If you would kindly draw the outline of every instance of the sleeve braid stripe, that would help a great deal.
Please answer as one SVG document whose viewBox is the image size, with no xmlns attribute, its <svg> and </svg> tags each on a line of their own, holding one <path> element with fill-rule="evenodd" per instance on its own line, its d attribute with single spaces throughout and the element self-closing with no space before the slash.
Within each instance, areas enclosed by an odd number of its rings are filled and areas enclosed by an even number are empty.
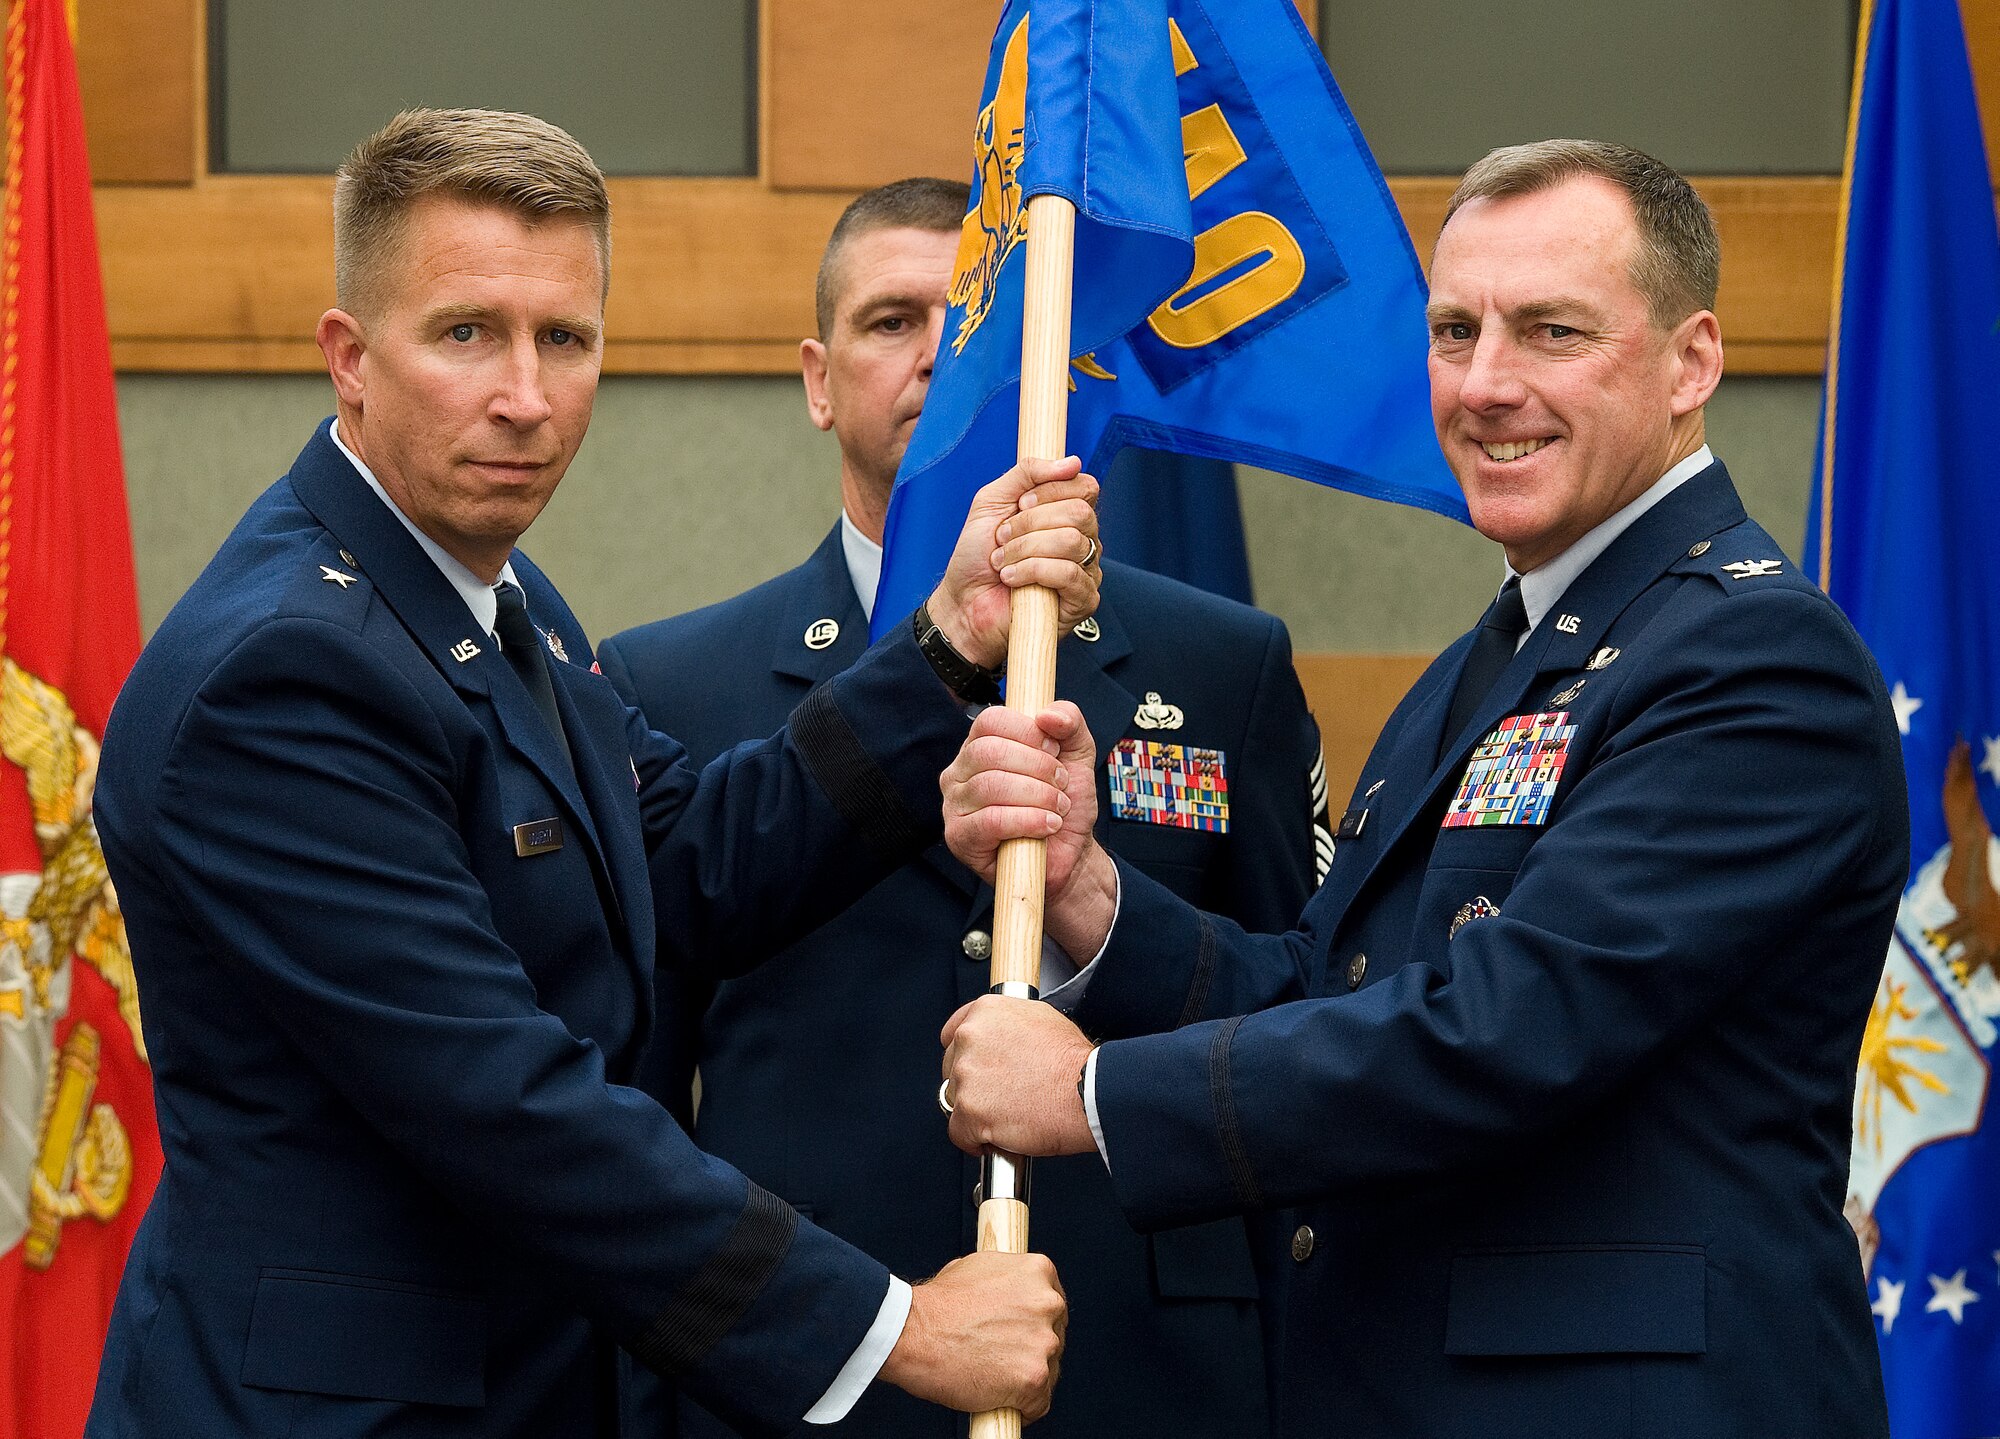
<svg viewBox="0 0 2000 1439">
<path fill-rule="evenodd" d="M 822 685 L 806 696 L 787 721 L 795 744 L 810 771 L 836 808 L 861 837 L 881 853 L 902 853 L 915 848 L 924 835 L 890 780 L 863 745 L 833 699 L 829 687 Z"/>
<path fill-rule="evenodd" d="M 742 1212 L 727 1238 L 638 1339 L 627 1346 L 634 1357 L 656 1372 L 669 1376 L 693 1368 L 735 1326 L 778 1270 L 788 1252 L 797 1229 L 798 1215 L 784 1200 L 752 1183 Z"/>
<path fill-rule="evenodd" d="M 1184 1027 L 1200 1018 L 1205 1008 L 1216 965 L 1216 942 L 1214 932 L 1206 916 L 1198 913 L 1196 917 L 1197 929 L 1197 954 L 1195 968 L 1176 1028 Z"/>
<path fill-rule="evenodd" d="M 1261 1193 L 1238 1128 L 1230 1076 L 1230 1048 L 1243 1016 L 1235 1016 L 1219 1026 L 1211 1044 L 1209 1069 L 1212 1101 L 1215 1109 L 1218 1140 L 1239 1202 L 1251 1208 L 1262 1207 Z"/>
</svg>

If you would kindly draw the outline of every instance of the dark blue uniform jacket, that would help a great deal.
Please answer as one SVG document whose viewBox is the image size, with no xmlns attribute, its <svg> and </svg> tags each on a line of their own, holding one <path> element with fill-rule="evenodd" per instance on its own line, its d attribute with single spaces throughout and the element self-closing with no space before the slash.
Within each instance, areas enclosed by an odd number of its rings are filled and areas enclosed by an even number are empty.
<svg viewBox="0 0 2000 1439">
<path fill-rule="evenodd" d="M 699 1021 L 678 1043 L 663 1037 L 646 1065 L 649 1088 L 684 1102 L 690 1061 L 698 1060 L 704 1084 L 696 1138 L 824 1225 L 909 1277 L 923 1277 L 973 1247 L 975 1163 L 950 1146 L 936 1106 L 939 1030 L 950 1013 L 987 989 L 991 893 L 939 846 L 886 880 L 850 910 L 757 971 L 663 1006 Z M 1101 806 L 1100 836 L 1168 889 L 1257 930 L 1289 925 L 1313 885 L 1311 773 L 1320 755 L 1281 624 L 1268 615 L 1141 571 L 1107 562 L 1095 640 L 1072 635 L 1059 646 L 1058 694 L 1078 702 L 1104 750 L 1124 737 L 1221 749 L 1231 796 L 1226 834 L 1115 819 Z M 1036 1165 L 1031 1243 L 1056 1261 L 1074 1311 L 1052 1415 L 1033 1430 L 1050 1438 L 1142 1432 L 1244 1437 L 1267 1432 L 1253 1265 L 1241 1219 L 1138 1236 L 1118 1213 L 1102 1163 L 1089 1156 Z M 865 652 L 867 623 L 852 588 L 837 527 L 805 564 L 730 601 L 613 637 L 600 650 L 606 673 L 656 726 L 679 735 L 697 762 L 772 727 L 817 685 L 847 671 Z M 879 1385 L 832 1434 L 945 1439 L 965 1421 Z M 1179 729 L 1145 730 L 1134 721 L 1150 690 L 1182 715 Z M 729 1431 L 693 1405 L 684 1407 L 682 1433 L 709 1436 Z M 838 639 L 815 651 L 805 637 L 823 619 L 839 625 Z"/>
<path fill-rule="evenodd" d="M 1577 579 L 1530 635 L 1464 737 L 1440 751 L 1442 723 L 1471 638 L 1459 641 L 1422 677 L 1388 722 L 1349 804 L 1368 813 L 1291 935 L 1251 937 L 1123 866 L 1123 913 L 1078 1014 L 1090 1031 L 1136 1037 L 1100 1050 L 1097 1094 L 1115 1189 L 1132 1221 L 1147 1228 L 1273 1205 L 1302 1205 L 1285 1313 L 1281 1432 L 1346 1439 L 1616 1439 L 1878 1439 L 1887 1432 L 1874 1338 L 1855 1240 L 1842 1216 L 1856 1059 L 1907 865 L 1907 817 L 1897 729 L 1877 671 L 1849 624 L 1746 515 L 1717 464 L 1648 511 Z M 1554 802 L 1540 822 L 1446 825 L 1478 743 L 1510 717 L 1540 715 L 1574 727 L 1546 764 Z"/>
<path fill-rule="evenodd" d="M 89 1433 L 99 1439 L 258 1435 L 535 1439 L 616 1432 L 621 1345 L 753 1434 L 788 1430 L 820 1395 L 875 1318 L 888 1272 L 695 1146 L 662 1108 L 630 1084 L 652 1024 L 654 961 L 742 970 L 816 926 L 937 835 L 938 774 L 963 740 L 965 717 L 907 638 L 887 642 L 793 713 L 783 731 L 701 770 L 630 711 L 593 667 L 588 641 L 552 586 L 517 554 L 530 613 L 568 658 L 551 664 L 574 777 L 528 693 L 448 582 L 320 429 L 287 475 L 256 503 L 144 651 L 110 719 L 97 795 L 97 820 L 133 944 L 168 1164 L 117 1298 Z"/>
</svg>

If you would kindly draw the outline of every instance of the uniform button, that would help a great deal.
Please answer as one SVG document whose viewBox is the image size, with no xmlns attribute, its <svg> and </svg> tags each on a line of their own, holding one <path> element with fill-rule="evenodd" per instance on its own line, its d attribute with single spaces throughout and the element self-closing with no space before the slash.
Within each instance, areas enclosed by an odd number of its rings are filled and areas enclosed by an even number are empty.
<svg viewBox="0 0 2000 1439">
<path fill-rule="evenodd" d="M 1291 1254 L 1296 1263 L 1304 1263 L 1311 1255 L 1315 1246 L 1315 1234 L 1309 1225 L 1300 1225 L 1295 1231 L 1291 1243 Z"/>
<path fill-rule="evenodd" d="M 992 955 L 992 941 L 989 932 L 979 929 L 975 929 L 964 933 L 961 946 L 965 957 L 970 961 L 978 963 L 988 962 Z"/>
<path fill-rule="evenodd" d="M 1366 975 L 1368 963 L 1366 953 L 1358 953 L 1350 960 L 1347 970 L 1347 981 L 1350 991 L 1358 989 Z"/>
</svg>

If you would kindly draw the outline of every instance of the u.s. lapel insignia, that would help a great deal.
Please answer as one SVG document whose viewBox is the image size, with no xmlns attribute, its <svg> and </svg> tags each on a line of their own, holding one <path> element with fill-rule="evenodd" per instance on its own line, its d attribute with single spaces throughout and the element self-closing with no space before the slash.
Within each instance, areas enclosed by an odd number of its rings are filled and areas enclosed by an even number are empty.
<svg viewBox="0 0 2000 1439">
<path fill-rule="evenodd" d="M 1563 634 L 1575 634 L 1579 632 L 1581 624 L 1581 618 L 1577 615 L 1565 613 L 1559 616 L 1556 622 L 1556 629 Z"/>
<path fill-rule="evenodd" d="M 816 620 L 804 631 L 803 641 L 807 648 L 814 651 L 823 651 L 835 643 L 839 637 L 840 627 L 836 620 L 829 617 Z"/>
<path fill-rule="evenodd" d="M 1500 915 L 1500 908 L 1483 895 L 1476 897 L 1459 908 L 1449 924 L 1447 938 L 1449 943 L 1463 926 L 1476 919 Z"/>
<path fill-rule="evenodd" d="M 1545 824 L 1561 779 L 1575 728 L 1568 711 L 1558 710 L 1505 718 L 1475 749 L 1442 822 L 1442 828 L 1512 825 L 1527 826 Z"/>
<path fill-rule="evenodd" d="M 357 581 L 357 577 L 322 563 L 320 567 L 322 581 L 336 583 L 343 591 Z"/>
<path fill-rule="evenodd" d="M 1617 660 L 1622 652 L 1619 648 L 1607 646 L 1598 650 L 1587 663 L 1585 667 L 1588 672 L 1601 671 Z"/>
<path fill-rule="evenodd" d="M 1751 578 L 1774 576 L 1782 572 L 1782 561 L 1774 559 L 1746 560 L 1728 563 L 1720 567 L 1734 579 L 1739 581 Z"/>
<path fill-rule="evenodd" d="M 561 639 L 555 630 L 551 628 L 543 632 L 549 650 L 557 660 L 565 664 L 569 663 L 565 648 Z"/>
<path fill-rule="evenodd" d="M 1080 640 L 1087 643 L 1095 643 L 1101 638 L 1101 629 L 1094 617 L 1086 617 L 1075 627 L 1074 634 Z"/>
<path fill-rule="evenodd" d="M 1379 779 L 1372 783 L 1364 793 L 1364 799 L 1372 799 L 1384 786 L 1387 780 Z"/>
<path fill-rule="evenodd" d="M 1588 680 L 1584 678 L 1580 678 L 1549 700 L 1549 708 L 1556 709 L 1568 704 L 1580 694 Z"/>
<path fill-rule="evenodd" d="M 1225 757 L 1222 751 L 1127 738 L 1119 741 L 1107 754 L 1108 785 L 1114 818 L 1217 833 L 1228 832 L 1229 799 Z"/>
<path fill-rule="evenodd" d="M 1707 553 L 1712 546 L 1712 542 L 1707 539 L 1703 539 L 1691 547 L 1688 553 L 1689 558 L 1698 558 Z"/>
<path fill-rule="evenodd" d="M 1136 727 L 1147 730 L 1178 730 L 1184 725 L 1184 715 L 1179 707 L 1163 703 L 1160 693 L 1148 691 L 1145 696 L 1145 702 L 1137 709 L 1133 721 Z"/>
<path fill-rule="evenodd" d="M 346 549 L 342 548 L 338 552 L 339 557 L 343 563 L 351 567 L 357 567 L 357 562 L 352 554 Z"/>
<path fill-rule="evenodd" d="M 470 638 L 466 638 L 453 645 L 449 652 L 454 660 L 462 664 L 469 661 L 481 653 L 480 647 Z"/>
</svg>

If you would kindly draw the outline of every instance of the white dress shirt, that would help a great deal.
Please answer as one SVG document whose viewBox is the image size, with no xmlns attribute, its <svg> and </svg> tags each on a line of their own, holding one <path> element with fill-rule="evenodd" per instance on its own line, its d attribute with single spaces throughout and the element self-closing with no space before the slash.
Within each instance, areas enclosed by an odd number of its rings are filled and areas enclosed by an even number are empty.
<svg viewBox="0 0 2000 1439">
<path fill-rule="evenodd" d="M 889 1358 L 907 1320 L 913 1298 L 909 1284 L 891 1274 L 887 1293 L 872 1324 L 827 1391 L 804 1416 L 805 1422 L 820 1426 L 844 1419 Z M 395 504 L 374 474 L 340 438 L 337 422 L 330 426 L 330 437 L 389 510 L 394 514 L 463 599 L 474 619 L 489 636 L 493 636 L 498 604 L 493 585 L 487 584 L 424 532 Z M 870 579 L 863 608 L 871 606 L 875 579 L 879 574 L 881 551 L 842 518 L 853 540 L 874 550 L 874 574 Z M 510 560 L 503 565 L 498 582 L 518 583 Z M 853 573 L 854 549 L 849 546 L 850 569 Z M 856 574 L 857 594 L 862 591 Z"/>
<path fill-rule="evenodd" d="M 1552 560 L 1520 577 L 1520 593 L 1529 623 L 1517 644 L 1516 653 L 1573 582 L 1631 525 L 1678 487 L 1715 463 L 1710 448 L 1706 444 L 1678 463 L 1640 495 L 1586 533 Z M 1109 1168 L 1108 1150 L 1097 1107 L 1095 1082 L 1100 1051 L 1094 1049 L 1084 1064 L 1083 1096 L 1087 1122 L 1099 1153 Z M 1507 578 L 1515 575 L 1508 566 Z"/>
</svg>

